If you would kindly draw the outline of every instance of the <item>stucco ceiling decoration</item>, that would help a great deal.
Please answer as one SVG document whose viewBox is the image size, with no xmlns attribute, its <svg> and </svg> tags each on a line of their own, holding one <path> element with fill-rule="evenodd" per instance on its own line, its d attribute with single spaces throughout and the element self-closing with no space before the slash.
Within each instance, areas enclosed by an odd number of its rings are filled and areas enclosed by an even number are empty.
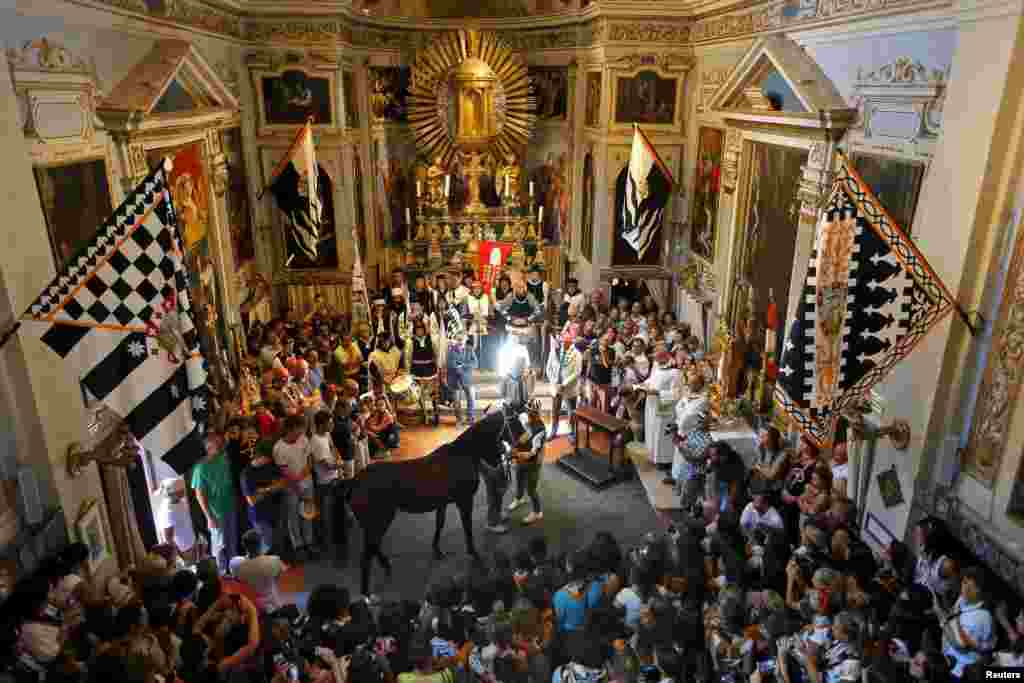
<svg viewBox="0 0 1024 683">
<path fill-rule="evenodd" d="M 503 157 L 509 153 L 519 154 L 527 143 L 536 118 L 532 110 L 535 98 L 530 95 L 530 82 L 525 62 L 495 32 L 460 30 L 444 34 L 428 46 L 417 52 L 411 71 L 408 117 L 418 149 L 432 157 L 440 154 L 446 165 L 455 155 L 454 139 L 449 124 L 449 84 L 454 71 L 472 60 L 485 65 L 497 80 L 500 97 L 495 98 L 499 126 L 491 142 L 491 150 Z"/>
</svg>

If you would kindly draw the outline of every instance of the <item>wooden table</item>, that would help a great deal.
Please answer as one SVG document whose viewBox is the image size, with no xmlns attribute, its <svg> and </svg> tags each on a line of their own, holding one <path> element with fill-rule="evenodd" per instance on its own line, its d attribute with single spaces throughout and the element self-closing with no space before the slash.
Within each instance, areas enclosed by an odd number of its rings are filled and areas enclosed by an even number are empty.
<svg viewBox="0 0 1024 683">
<path fill-rule="evenodd" d="M 599 489 L 618 480 L 619 468 L 615 466 L 614 455 L 617 448 L 620 452 L 622 462 L 625 463 L 625 434 L 629 429 L 629 423 L 614 417 L 592 407 L 585 406 L 577 409 L 575 413 L 577 424 L 577 445 L 574 453 L 561 459 L 559 464 L 580 476 Z M 591 449 L 590 440 L 591 431 L 595 428 L 608 434 L 609 442 L 607 467 L 598 461 L 599 455 Z M 580 443 L 582 424 L 587 426 L 585 444 Z"/>
</svg>

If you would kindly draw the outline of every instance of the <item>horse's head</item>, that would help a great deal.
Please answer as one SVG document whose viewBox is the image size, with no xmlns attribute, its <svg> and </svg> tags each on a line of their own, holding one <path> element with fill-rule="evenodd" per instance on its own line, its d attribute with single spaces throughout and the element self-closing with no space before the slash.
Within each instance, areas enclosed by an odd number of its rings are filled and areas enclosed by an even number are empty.
<svg viewBox="0 0 1024 683">
<path fill-rule="evenodd" d="M 454 444 L 467 447 L 467 451 L 492 467 L 502 465 L 507 459 L 508 454 L 525 431 L 525 416 L 518 407 L 502 404 L 500 408 L 489 412 L 469 429 L 464 432 L 455 440 Z"/>
</svg>

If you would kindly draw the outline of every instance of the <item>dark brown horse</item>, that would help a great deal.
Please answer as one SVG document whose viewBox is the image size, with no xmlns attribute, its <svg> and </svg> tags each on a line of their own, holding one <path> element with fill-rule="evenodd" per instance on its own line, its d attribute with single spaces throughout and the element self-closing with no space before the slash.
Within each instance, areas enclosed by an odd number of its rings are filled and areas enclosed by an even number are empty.
<svg viewBox="0 0 1024 683">
<path fill-rule="evenodd" d="M 436 512 L 436 528 L 432 545 L 436 559 L 443 557 L 439 544 L 449 503 L 454 503 L 458 508 L 465 536 L 468 553 L 478 560 L 473 538 L 472 519 L 473 502 L 480 483 L 480 460 L 489 468 L 505 468 L 505 444 L 513 445 L 524 430 L 515 408 L 501 408 L 487 414 L 453 441 L 442 446 L 423 458 L 408 461 L 375 463 L 360 473 L 353 483 L 349 496 L 349 504 L 363 531 L 364 544 L 361 562 L 361 590 L 364 595 L 369 595 L 370 568 L 375 557 L 391 575 L 391 563 L 381 551 L 382 540 L 398 512 L 417 513 Z"/>
</svg>

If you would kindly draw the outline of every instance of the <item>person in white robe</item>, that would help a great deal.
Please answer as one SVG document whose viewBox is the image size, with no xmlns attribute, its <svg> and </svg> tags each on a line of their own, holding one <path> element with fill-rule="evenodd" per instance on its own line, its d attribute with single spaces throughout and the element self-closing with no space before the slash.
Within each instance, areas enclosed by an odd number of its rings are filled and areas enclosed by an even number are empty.
<svg viewBox="0 0 1024 683">
<path fill-rule="evenodd" d="M 672 356 L 665 351 L 656 356 L 654 365 L 647 380 L 635 387 L 647 393 L 645 409 L 645 443 L 651 462 L 656 465 L 669 465 L 672 461 L 674 451 L 670 437 L 664 434 L 664 427 L 673 421 L 673 407 L 679 398 L 674 389 L 680 370 L 674 366 Z"/>
</svg>

